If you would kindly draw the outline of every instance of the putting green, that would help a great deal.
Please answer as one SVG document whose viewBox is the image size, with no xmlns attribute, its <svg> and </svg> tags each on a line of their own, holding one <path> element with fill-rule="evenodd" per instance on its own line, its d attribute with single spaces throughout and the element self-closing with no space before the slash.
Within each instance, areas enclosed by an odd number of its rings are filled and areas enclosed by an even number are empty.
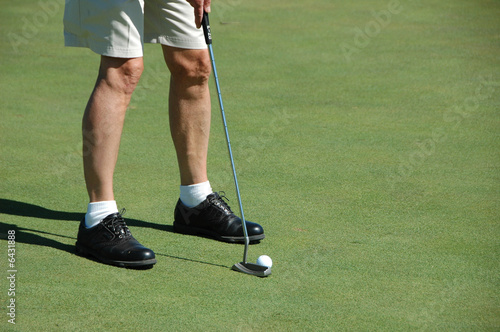
<svg viewBox="0 0 500 332">
<path fill-rule="evenodd" d="M 86 49 L 64 48 L 62 30 L 63 1 L 55 0 L 6 2 L 0 12 L 0 94 L 0 233 L 1 237 L 0 330 L 25 331 L 235 331 L 269 330 L 273 331 L 474 330 L 495 331 L 500 327 L 499 260 L 500 66 L 500 2 L 491 0 L 345 1 L 320 0 L 264 1 L 213 1 L 211 19 L 214 50 L 246 218 L 263 224 L 267 238 L 248 250 L 251 261 L 264 253 L 273 259 L 272 276 L 262 279 L 231 271 L 231 266 L 242 259 L 243 247 L 172 233 L 173 211 L 178 195 L 178 168 L 168 129 L 167 104 L 169 77 L 158 45 L 145 46 L 145 70 L 127 114 L 115 179 L 118 206 L 127 208 L 126 218 L 135 237 L 156 252 L 158 262 L 152 270 L 140 271 L 115 268 L 74 255 L 77 226 L 87 204 L 81 161 L 81 115 L 97 75 L 98 57 Z M 214 189 L 225 191 L 234 210 L 238 210 L 215 91 L 211 81 L 213 114 L 208 175 Z M 15 251 L 9 251 L 8 230 L 15 230 Z M 14 312 L 15 325 L 8 322 Z"/>
</svg>

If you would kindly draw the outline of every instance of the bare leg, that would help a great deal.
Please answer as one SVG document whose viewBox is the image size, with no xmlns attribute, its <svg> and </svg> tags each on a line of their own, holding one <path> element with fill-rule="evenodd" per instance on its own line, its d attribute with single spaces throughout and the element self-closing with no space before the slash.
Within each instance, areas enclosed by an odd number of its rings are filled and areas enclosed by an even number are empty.
<svg viewBox="0 0 500 332">
<path fill-rule="evenodd" d="M 190 185 L 207 181 L 207 156 L 209 137 L 211 114 L 210 97 L 208 83 L 211 69 L 209 56 L 207 50 L 189 50 L 163 46 L 164 57 L 171 74 L 169 101 L 169 113 L 171 134 L 176 149 L 181 179 L 181 185 Z"/>
<path fill-rule="evenodd" d="M 164 46 L 163 48 L 166 61 L 172 75 L 170 93 L 170 124 L 172 137 L 176 148 L 181 178 L 181 196 L 174 211 L 174 230 L 180 233 L 213 237 L 217 240 L 231 242 L 242 242 L 244 233 L 241 219 L 234 214 L 221 196 L 217 193 L 213 193 L 206 197 L 205 203 L 189 207 L 182 200 L 182 188 L 186 186 L 207 181 L 207 156 L 210 122 L 210 97 L 208 87 L 208 83 L 211 67 L 209 55 L 207 50 L 183 50 Z M 258 241 L 265 238 L 263 229 L 260 225 L 246 221 L 250 241 Z"/>
<path fill-rule="evenodd" d="M 125 267 L 152 267 L 156 262 L 154 252 L 140 244 L 131 234 L 121 214 L 116 209 L 116 201 L 114 205 L 104 201 L 114 201 L 113 184 L 113 176 L 117 158 L 125 115 L 132 94 L 137 84 L 143 69 L 142 58 L 125 59 L 102 56 L 97 82 L 86 107 L 82 123 L 84 175 L 90 200 L 86 215 L 79 227 L 76 245 L 77 254 L 93 256 L 103 263 Z"/>
<path fill-rule="evenodd" d="M 125 59 L 102 56 L 99 72 L 96 84 L 86 107 L 82 122 L 84 174 L 88 193 L 91 202 L 114 200 L 113 183 L 113 176 L 117 158 L 126 110 L 129 104 L 131 97 L 143 70 L 143 63 L 142 58 Z"/>
</svg>

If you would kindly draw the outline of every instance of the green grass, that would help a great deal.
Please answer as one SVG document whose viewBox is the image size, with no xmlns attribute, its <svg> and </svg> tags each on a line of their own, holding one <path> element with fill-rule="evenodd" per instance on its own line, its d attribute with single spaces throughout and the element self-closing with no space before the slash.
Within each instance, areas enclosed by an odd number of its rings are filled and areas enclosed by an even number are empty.
<svg viewBox="0 0 500 332">
<path fill-rule="evenodd" d="M 9 2 L 0 11 L 0 95 L 0 231 L 1 237 L 0 330 L 25 331 L 212 331 L 377 330 L 496 331 L 500 329 L 499 271 L 500 57 L 500 2 L 491 0 L 399 1 L 400 11 L 348 59 L 340 46 L 356 46 L 356 32 L 375 22 L 372 12 L 386 10 L 391 1 L 214 1 L 211 18 L 215 54 L 247 219 L 264 224 L 267 238 L 249 251 L 252 260 L 265 253 L 274 259 L 273 275 L 263 280 L 230 271 L 230 266 L 241 260 L 243 247 L 172 233 L 173 210 L 178 194 L 178 169 L 168 129 L 167 108 L 168 75 L 158 45 L 145 46 L 145 71 L 127 116 L 115 179 L 118 206 L 125 207 L 134 236 L 157 253 L 158 263 L 152 270 L 140 271 L 115 268 L 76 256 L 73 251 L 78 222 L 87 205 L 80 155 L 80 120 L 95 79 L 99 58 L 86 49 L 63 48 L 61 1 L 51 2 L 55 8 L 16 49 L 12 43 L 12 32 L 22 37 L 24 22 L 32 22 L 42 12 L 37 1 Z M 208 172 L 214 189 L 226 191 L 236 211 L 237 205 L 217 102 L 213 93 L 213 121 Z M 16 326 L 7 323 L 7 232 L 16 228 Z"/>
</svg>

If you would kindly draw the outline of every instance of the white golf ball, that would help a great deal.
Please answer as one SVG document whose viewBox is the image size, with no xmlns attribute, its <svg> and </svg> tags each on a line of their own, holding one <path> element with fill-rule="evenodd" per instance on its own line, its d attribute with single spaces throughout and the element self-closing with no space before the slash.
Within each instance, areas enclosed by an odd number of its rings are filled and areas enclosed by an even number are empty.
<svg viewBox="0 0 500 332">
<path fill-rule="evenodd" d="M 273 263 L 271 258 L 269 256 L 265 255 L 260 255 L 257 260 L 257 264 L 263 266 L 270 268 L 271 268 Z"/>
</svg>

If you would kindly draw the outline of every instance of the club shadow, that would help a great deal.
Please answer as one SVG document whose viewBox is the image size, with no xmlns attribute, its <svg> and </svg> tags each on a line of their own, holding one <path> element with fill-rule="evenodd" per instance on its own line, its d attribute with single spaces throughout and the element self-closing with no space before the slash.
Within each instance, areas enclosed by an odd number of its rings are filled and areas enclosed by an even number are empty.
<svg viewBox="0 0 500 332">
<path fill-rule="evenodd" d="M 160 256 L 166 257 L 174 259 L 181 260 L 189 262 L 202 264 L 219 267 L 226 268 L 224 269 L 230 268 L 229 266 L 225 266 L 225 265 L 207 262 L 193 259 L 181 257 L 170 255 L 165 254 L 161 253 L 155 253 L 155 255 Z"/>
<path fill-rule="evenodd" d="M 0 213 L 16 216 L 53 220 L 71 221 L 79 223 L 83 217 L 85 213 L 59 211 L 49 209 L 33 204 L 0 198 Z M 16 230 L 16 242 L 49 247 L 64 251 L 72 254 L 76 254 L 74 245 L 66 244 L 42 235 L 50 235 L 48 236 L 70 239 L 76 241 L 76 228 L 75 231 L 75 237 L 67 236 L 44 231 L 17 226 L 17 225 L 0 222 L 0 239 L 7 239 L 7 232 L 10 230 Z M 126 218 L 127 225 L 134 227 L 146 227 L 162 231 L 176 233 L 171 225 L 162 225 L 135 219 Z M 228 266 L 175 256 L 160 253 L 156 253 L 156 255 L 182 260 L 190 262 L 226 268 L 230 268 Z M 255 244 L 261 241 L 253 241 L 249 244 Z"/>
</svg>

